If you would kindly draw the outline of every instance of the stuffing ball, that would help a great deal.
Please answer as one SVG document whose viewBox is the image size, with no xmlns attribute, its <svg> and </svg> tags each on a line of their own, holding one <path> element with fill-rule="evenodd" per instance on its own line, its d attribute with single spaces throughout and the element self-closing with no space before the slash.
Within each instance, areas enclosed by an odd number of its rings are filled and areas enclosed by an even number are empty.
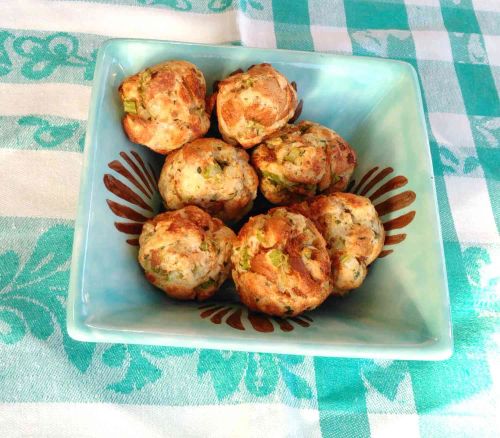
<svg viewBox="0 0 500 438">
<path fill-rule="evenodd" d="M 365 279 L 367 272 L 367 268 L 379 255 L 384 244 L 385 236 L 384 228 L 372 203 L 368 198 L 348 193 L 336 193 L 326 196 L 320 196 L 310 201 L 295 205 L 290 207 L 292 211 L 300 212 L 310 218 L 315 224 L 325 239 L 332 264 L 332 279 L 334 294 L 343 295 L 352 289 L 359 287 Z"/>
<path fill-rule="evenodd" d="M 325 241 L 313 223 L 303 215 L 291 212 L 282 207 L 272 209 L 266 214 L 253 217 L 242 227 L 234 244 L 232 257 L 233 267 L 232 275 L 241 300 L 249 309 L 281 317 L 294 316 L 317 307 L 328 297 L 331 291 L 330 282 L 330 262 Z"/>
<path fill-rule="evenodd" d="M 196 205 L 206 210 L 215 216 L 225 221 L 231 222 L 239 219 L 250 210 L 257 193 L 258 179 L 256 172 L 249 163 L 249 156 L 243 149 L 234 147 L 220 140 L 211 138 L 203 138 L 187 144 L 180 149 L 168 155 L 160 175 L 159 184 L 159 190 L 165 202 L 166 208 L 174 210 L 190 204 Z"/>
<path fill-rule="evenodd" d="M 285 77 L 269 64 L 259 64 L 251 67 L 246 73 L 238 73 L 230 76 L 219 83 L 216 104 L 219 129 L 224 139 L 231 144 L 239 144 L 245 148 L 251 147 L 259 143 L 267 136 L 284 126 L 294 115 L 297 105 L 297 95 L 295 90 Z"/>
<path fill-rule="evenodd" d="M 202 136 L 208 131 L 210 125 L 209 116 L 205 109 L 206 84 L 202 72 L 194 65 L 185 61 L 168 61 L 144 70 L 125 79 L 119 87 L 119 92 L 126 113 L 123 119 L 123 128 L 131 141 L 144 145 L 161 154 L 165 154 L 180 147 L 184 144 Z"/>
<path fill-rule="evenodd" d="M 255 149 L 252 155 L 252 162 L 261 175 L 260 188 L 264 196 L 271 202 L 275 204 L 288 204 L 292 202 L 297 202 L 321 192 L 328 193 L 345 190 L 356 165 L 356 153 L 342 137 L 332 130 L 313 122 L 303 121 L 295 125 L 288 125 L 273 134 Z"/>
<path fill-rule="evenodd" d="M 152 284 L 166 292 L 171 297 L 182 300 L 204 300 L 214 295 L 217 290 L 229 275 L 232 244 L 236 236 L 233 231 L 226 227 L 220 220 L 213 218 L 208 214 L 194 205 L 172 212 L 168 212 L 160 214 L 145 223 L 139 239 L 140 246 L 138 259 L 145 272 L 146 277 Z"/>
</svg>

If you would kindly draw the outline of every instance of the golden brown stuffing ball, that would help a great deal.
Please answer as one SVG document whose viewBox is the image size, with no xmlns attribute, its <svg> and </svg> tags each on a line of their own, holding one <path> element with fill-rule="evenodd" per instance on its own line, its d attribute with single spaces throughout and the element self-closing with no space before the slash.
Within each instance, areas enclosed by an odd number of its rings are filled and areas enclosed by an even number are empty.
<svg viewBox="0 0 500 438">
<path fill-rule="evenodd" d="M 253 217 L 242 227 L 234 244 L 232 257 L 233 267 L 232 275 L 241 300 L 250 309 L 277 316 L 294 316 L 317 307 L 327 298 L 331 291 L 330 282 L 330 262 L 325 241 L 313 223 L 303 215 L 291 212 L 283 208 L 273 208 L 266 214 Z"/>
<path fill-rule="evenodd" d="M 251 147 L 261 142 L 264 138 L 285 125 L 294 115 L 297 105 L 297 95 L 295 90 L 285 77 L 269 64 L 259 64 L 251 67 L 246 73 L 238 73 L 230 76 L 219 83 L 216 104 L 219 129 L 224 139 L 230 144 L 239 144 L 245 148 Z"/>
<path fill-rule="evenodd" d="M 185 61 L 167 61 L 144 70 L 125 79 L 119 87 L 119 91 L 126 113 L 123 119 L 123 128 L 131 141 L 144 145 L 161 154 L 165 154 L 180 147 L 184 144 L 202 136 L 208 131 L 210 124 L 209 117 L 205 109 L 206 82 L 202 73 L 195 65 Z"/>
<path fill-rule="evenodd" d="M 225 221 L 236 221 L 249 211 L 257 194 L 258 179 L 255 171 L 249 163 L 249 156 L 243 149 L 232 146 L 221 140 L 210 138 L 203 138 L 187 144 L 180 149 L 168 155 L 160 175 L 159 184 L 159 190 L 165 202 L 167 209 L 177 209 L 189 204 L 196 205 Z"/>
<path fill-rule="evenodd" d="M 138 258 L 140 264 L 144 269 L 146 278 L 155 286 L 165 291 L 169 296 L 182 300 L 205 300 L 213 295 L 229 275 L 231 250 L 235 234 L 219 220 L 214 218 L 196 206 L 190 206 L 179 210 L 160 214 L 145 223 L 139 239 L 140 248 Z"/>
<path fill-rule="evenodd" d="M 252 155 L 252 162 L 261 175 L 260 188 L 264 196 L 271 202 L 277 204 L 287 204 L 291 202 L 297 202 L 321 192 L 327 193 L 345 190 L 356 165 L 356 153 L 342 137 L 332 130 L 313 122 L 303 121 L 295 125 L 288 125 L 273 134 L 255 149 Z"/>
<path fill-rule="evenodd" d="M 334 294 L 343 295 L 352 289 L 359 287 L 365 279 L 367 272 L 367 266 L 373 262 L 379 255 L 384 244 L 385 234 L 383 226 L 373 205 L 369 199 L 365 197 L 348 193 L 335 193 L 327 196 L 318 196 L 309 202 L 305 202 L 291 206 L 291 210 L 302 213 L 311 219 L 325 238 L 332 265 L 332 278 Z"/>
</svg>

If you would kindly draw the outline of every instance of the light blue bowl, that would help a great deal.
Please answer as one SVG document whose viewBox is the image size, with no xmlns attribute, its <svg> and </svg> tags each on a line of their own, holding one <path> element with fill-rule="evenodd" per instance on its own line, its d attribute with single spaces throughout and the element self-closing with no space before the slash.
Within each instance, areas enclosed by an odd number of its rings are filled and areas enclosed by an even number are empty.
<svg viewBox="0 0 500 438">
<path fill-rule="evenodd" d="M 98 55 L 87 133 L 78 217 L 76 223 L 67 319 L 69 334 L 77 340 L 150 344 L 330 356 L 433 360 L 450 357 L 452 349 L 448 294 L 431 161 L 418 83 L 414 70 L 409 64 L 386 60 L 289 51 L 188 44 L 140 40 L 110 40 L 102 47 Z M 148 66 L 169 59 L 185 59 L 196 64 L 205 74 L 209 90 L 214 80 L 223 78 L 234 70 L 262 62 L 271 63 L 297 85 L 299 94 L 304 101 L 303 117 L 335 129 L 351 143 L 358 153 L 358 166 L 351 189 L 373 198 L 389 231 L 383 257 L 374 263 L 363 286 L 344 299 L 331 298 L 318 309 L 299 318 L 280 320 L 250 314 L 237 300 L 233 284 L 227 281 L 218 301 L 201 304 L 172 301 L 146 281 L 136 260 L 137 248 L 134 244 L 141 224 L 129 209 L 149 218 L 161 205 L 154 182 L 162 165 L 162 157 L 128 141 L 121 128 L 122 109 L 116 89 L 123 78 Z"/>
</svg>

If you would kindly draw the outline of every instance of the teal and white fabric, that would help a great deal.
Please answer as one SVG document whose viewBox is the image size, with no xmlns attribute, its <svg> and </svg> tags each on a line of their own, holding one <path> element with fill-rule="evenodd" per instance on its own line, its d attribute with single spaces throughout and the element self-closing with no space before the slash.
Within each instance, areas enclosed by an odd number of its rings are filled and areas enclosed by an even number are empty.
<svg viewBox="0 0 500 438">
<path fill-rule="evenodd" d="M 500 387 L 500 103 L 500 1 L 494 0 L 103 0 L 1 0 L 0 7 L 0 437 L 257 437 L 497 437 Z M 65 303 L 87 114 L 96 50 L 108 37 L 135 37 L 308 50 L 392 58 L 410 62 L 417 70 L 422 87 L 437 188 L 451 298 L 455 343 L 454 357 L 444 362 L 416 362 L 339 359 L 121 345 L 79 343 L 68 337 L 65 327 Z"/>
</svg>

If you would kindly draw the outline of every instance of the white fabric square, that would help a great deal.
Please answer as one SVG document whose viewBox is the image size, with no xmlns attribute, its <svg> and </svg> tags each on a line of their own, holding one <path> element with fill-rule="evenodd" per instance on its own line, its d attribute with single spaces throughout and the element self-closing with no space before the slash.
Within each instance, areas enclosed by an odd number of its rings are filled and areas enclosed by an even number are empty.
<svg viewBox="0 0 500 438">
<path fill-rule="evenodd" d="M 498 235 L 485 179 L 481 178 L 472 178 L 460 176 L 452 176 L 446 175 L 444 179 L 456 232 L 459 240 L 462 244 L 469 243 L 494 245 L 500 243 L 500 239 Z"/>
<path fill-rule="evenodd" d="M 352 45 L 350 37 L 346 28 L 335 28 L 324 26 L 311 26 L 310 28 L 315 50 L 318 51 L 326 51 L 348 53 L 352 53 Z"/>
<path fill-rule="evenodd" d="M 404 438 L 420 438 L 419 425 L 419 418 L 417 414 L 405 414 L 401 415 L 395 414 L 372 414 L 368 413 L 368 417 L 370 428 L 370 433 L 372 438 L 400 438 L 402 435 L 402 431 L 404 431 Z"/>
<path fill-rule="evenodd" d="M 474 10 L 479 11 L 483 11 L 500 12 L 500 1 L 496 0 L 472 0 Z"/>
<path fill-rule="evenodd" d="M 473 135 L 470 127 L 470 123 L 466 115 L 462 114 L 444 113 L 429 113 L 429 119 L 433 134 L 437 142 L 443 145 L 450 146 L 451 148 L 466 147 L 474 147 Z"/>
<path fill-rule="evenodd" d="M 446 61 L 453 61 L 451 46 L 447 32 L 443 31 L 412 31 L 412 34 L 415 46 L 417 60 L 418 59 Z"/>
<path fill-rule="evenodd" d="M 500 66 L 500 36 L 487 35 L 483 35 L 486 50 L 488 59 L 490 65 Z M 499 25 L 500 27 L 500 22 Z"/>
<path fill-rule="evenodd" d="M 264 48 L 276 48 L 276 37 L 274 31 L 274 22 L 252 19 L 240 12 L 238 14 L 239 26 L 241 34 L 241 40 L 245 46 Z"/>
</svg>

